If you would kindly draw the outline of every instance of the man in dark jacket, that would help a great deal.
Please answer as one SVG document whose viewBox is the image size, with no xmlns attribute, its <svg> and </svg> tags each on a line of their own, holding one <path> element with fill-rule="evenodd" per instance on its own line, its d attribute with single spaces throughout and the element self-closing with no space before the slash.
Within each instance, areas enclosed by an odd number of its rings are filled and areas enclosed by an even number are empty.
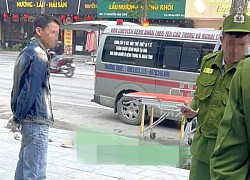
<svg viewBox="0 0 250 180">
<path fill-rule="evenodd" d="M 32 37 L 28 46 L 23 49 L 18 56 L 15 64 L 11 97 L 11 107 L 13 114 L 13 120 L 20 128 L 22 136 L 21 148 L 19 154 L 19 160 L 17 164 L 15 175 L 15 179 L 45 179 L 46 177 L 47 154 L 48 142 L 48 135 L 49 127 L 54 121 L 52 113 L 51 100 L 51 92 L 49 80 L 49 76 L 50 72 L 48 62 L 48 57 L 47 50 L 56 46 L 58 39 L 60 21 L 50 16 L 43 15 L 36 18 L 34 22 L 34 37 Z"/>
</svg>

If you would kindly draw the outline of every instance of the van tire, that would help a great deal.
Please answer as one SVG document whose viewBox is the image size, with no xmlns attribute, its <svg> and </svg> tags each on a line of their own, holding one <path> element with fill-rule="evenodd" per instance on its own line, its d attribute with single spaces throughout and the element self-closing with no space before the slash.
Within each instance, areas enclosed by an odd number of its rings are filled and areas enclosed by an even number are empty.
<svg viewBox="0 0 250 180">
<path fill-rule="evenodd" d="M 134 99 L 130 97 L 126 97 L 126 99 L 124 96 L 120 98 L 117 104 L 117 112 L 119 117 L 121 121 L 127 124 L 134 125 L 138 125 L 140 124 L 141 114 L 141 107 L 138 102 L 134 101 L 135 102 L 130 102 L 130 103 L 126 105 L 125 103 L 131 101 L 135 100 Z M 147 111 L 145 111 L 145 119 L 147 116 Z"/>
</svg>

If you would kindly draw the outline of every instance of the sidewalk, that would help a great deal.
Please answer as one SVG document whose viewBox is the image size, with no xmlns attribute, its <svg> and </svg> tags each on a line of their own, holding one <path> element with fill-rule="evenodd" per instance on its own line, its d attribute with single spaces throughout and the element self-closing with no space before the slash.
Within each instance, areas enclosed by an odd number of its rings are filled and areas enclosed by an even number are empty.
<svg viewBox="0 0 250 180">
<path fill-rule="evenodd" d="M 172 167 L 164 166 L 133 166 L 111 165 L 87 165 L 80 162 L 77 158 L 77 153 L 76 148 L 64 148 L 60 147 L 61 143 L 65 140 L 70 139 L 72 132 L 60 129 L 50 128 L 50 138 L 54 141 L 49 143 L 48 157 L 47 176 L 47 180 L 70 180 L 74 179 L 81 180 L 97 179 L 102 180 L 113 180 L 117 179 L 134 180 L 156 180 L 183 180 L 188 179 L 189 171 L 187 170 Z M 18 158 L 18 154 L 20 146 L 20 141 L 14 139 L 14 135 L 8 128 L 4 128 L 7 124 L 7 120 L 0 119 L 0 152 L 1 156 L 0 161 L 0 180 L 14 180 L 14 173 L 16 165 Z"/>
</svg>

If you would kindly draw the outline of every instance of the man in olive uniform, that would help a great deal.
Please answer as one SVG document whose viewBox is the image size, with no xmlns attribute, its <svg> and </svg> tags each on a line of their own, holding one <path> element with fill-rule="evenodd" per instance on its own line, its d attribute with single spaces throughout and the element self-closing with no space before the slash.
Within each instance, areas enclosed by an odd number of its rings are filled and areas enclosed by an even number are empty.
<svg viewBox="0 0 250 180">
<path fill-rule="evenodd" d="M 223 31 L 221 39 L 222 45 L 222 51 L 218 51 L 205 56 L 202 61 L 201 72 L 197 79 L 197 83 L 196 84 L 197 88 L 192 101 L 189 105 L 193 110 L 182 110 L 182 112 L 186 118 L 191 119 L 197 116 L 197 120 L 198 124 L 191 148 L 192 159 L 190 175 L 190 180 L 210 180 L 210 159 L 211 155 L 214 150 L 219 124 L 222 118 L 228 101 L 228 97 L 231 80 L 237 68 L 238 62 L 248 54 L 248 48 L 250 40 L 250 19 L 247 15 L 238 13 L 239 14 L 232 14 L 225 18 L 223 25 Z"/>
<path fill-rule="evenodd" d="M 250 55 L 238 65 L 237 70 L 232 80 L 230 90 L 229 97 L 229 101 L 226 107 L 225 112 L 220 124 L 218 132 L 217 139 L 215 147 L 214 152 L 211 157 L 211 179 L 243 180 L 250 179 L 250 116 L 250 75 L 249 77 L 250 69 Z"/>
</svg>

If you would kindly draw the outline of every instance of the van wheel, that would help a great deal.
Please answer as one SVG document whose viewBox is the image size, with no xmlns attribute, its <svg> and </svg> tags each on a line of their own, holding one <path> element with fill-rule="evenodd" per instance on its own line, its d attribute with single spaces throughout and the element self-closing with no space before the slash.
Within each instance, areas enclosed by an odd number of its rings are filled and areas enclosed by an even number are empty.
<svg viewBox="0 0 250 180">
<path fill-rule="evenodd" d="M 118 102 L 117 107 L 117 112 L 119 117 L 121 121 L 127 124 L 134 125 L 138 125 L 140 124 L 141 112 L 141 106 L 139 106 L 138 102 L 134 101 L 133 102 L 133 98 L 127 97 L 121 97 Z M 145 119 L 147 115 L 147 110 L 145 113 Z"/>
</svg>

